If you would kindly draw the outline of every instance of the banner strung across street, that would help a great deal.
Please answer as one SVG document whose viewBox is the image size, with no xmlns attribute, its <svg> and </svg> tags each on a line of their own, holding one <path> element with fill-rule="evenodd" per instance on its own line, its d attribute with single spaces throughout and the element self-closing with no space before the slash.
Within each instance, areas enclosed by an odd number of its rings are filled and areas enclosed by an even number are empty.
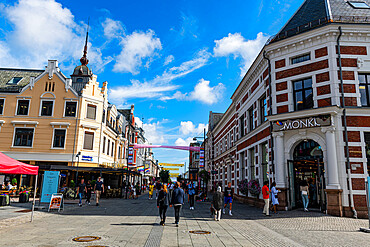
<svg viewBox="0 0 370 247">
<path fill-rule="evenodd" d="M 181 150 L 190 151 L 194 151 L 199 152 L 200 148 L 201 147 L 197 147 L 193 146 L 192 147 L 188 146 L 173 146 L 155 145 L 149 145 L 139 144 L 135 144 L 134 147 L 135 149 L 144 148 L 165 148 Z"/>
<path fill-rule="evenodd" d="M 181 168 L 169 168 L 165 167 L 161 169 L 164 170 L 170 170 L 168 171 L 174 170 L 178 170 Z"/>
<path fill-rule="evenodd" d="M 178 164 L 164 163 L 159 163 L 159 166 L 169 166 L 178 167 L 182 167 L 185 165 L 183 164 Z"/>
</svg>

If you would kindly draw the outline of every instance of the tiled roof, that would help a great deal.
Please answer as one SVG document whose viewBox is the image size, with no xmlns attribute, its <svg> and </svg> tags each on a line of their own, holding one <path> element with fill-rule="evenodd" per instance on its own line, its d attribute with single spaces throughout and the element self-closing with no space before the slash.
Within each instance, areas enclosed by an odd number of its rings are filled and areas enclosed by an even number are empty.
<svg viewBox="0 0 370 247">
<path fill-rule="evenodd" d="M 273 42 L 284 39 L 315 28 L 332 23 L 347 23 L 370 24 L 370 9 L 355 8 L 350 5 L 347 0 L 305 0 L 301 6 L 280 31 L 277 35 L 273 36 L 268 42 Z M 370 7 L 370 0 L 355 0 L 358 2 L 366 2 Z"/>
<path fill-rule="evenodd" d="M 32 77 L 36 77 L 40 75 L 40 74 L 44 72 L 44 70 L 19 69 L 4 68 L 0 68 L 0 92 L 19 92 L 23 89 L 22 88 L 29 84 L 31 76 Z M 15 85 L 6 84 L 11 80 L 11 79 L 17 77 L 23 78 Z"/>
</svg>

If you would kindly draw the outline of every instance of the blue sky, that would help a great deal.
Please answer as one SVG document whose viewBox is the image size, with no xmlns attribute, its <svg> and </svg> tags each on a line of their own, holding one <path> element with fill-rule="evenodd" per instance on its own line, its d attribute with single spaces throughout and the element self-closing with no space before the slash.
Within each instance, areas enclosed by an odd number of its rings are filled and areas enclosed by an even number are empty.
<svg viewBox="0 0 370 247">
<path fill-rule="evenodd" d="M 178 1 L 162 0 L 133 1 L 113 0 L 104 1 L 90 0 L 18 0 L 0 0 L 0 67 L 43 68 L 49 59 L 58 59 L 63 74 L 70 75 L 73 69 L 79 62 L 82 52 L 87 21 L 90 16 L 89 51 L 88 49 L 89 66 L 98 77 L 99 82 L 108 81 L 109 95 L 110 102 L 124 108 L 134 103 L 136 116 L 144 119 L 143 126 L 150 142 L 154 144 L 179 145 L 187 145 L 193 136 L 201 136 L 208 120 L 209 111 L 224 112 L 230 103 L 230 97 L 239 83 L 243 75 L 268 38 L 278 32 L 304 0 L 231 0 L 227 1 L 217 0 Z M 188 153 L 183 151 L 155 150 L 155 156 L 161 162 L 170 162 L 181 163 L 188 162 Z"/>
</svg>

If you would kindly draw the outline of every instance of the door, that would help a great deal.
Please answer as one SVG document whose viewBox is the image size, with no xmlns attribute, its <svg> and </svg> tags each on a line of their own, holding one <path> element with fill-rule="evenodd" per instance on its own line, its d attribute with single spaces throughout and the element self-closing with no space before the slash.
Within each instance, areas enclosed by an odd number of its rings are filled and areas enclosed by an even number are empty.
<svg viewBox="0 0 370 247">
<path fill-rule="evenodd" d="M 288 160 L 287 164 L 288 178 L 288 186 L 289 206 L 290 204 L 289 208 L 291 209 L 296 207 L 296 203 L 295 188 L 295 184 L 294 167 L 294 163 L 292 160 Z"/>
<path fill-rule="evenodd" d="M 325 180 L 324 171 L 325 173 L 324 167 L 324 163 L 320 160 L 318 160 L 318 172 L 317 181 L 317 191 L 320 209 L 322 212 L 326 212 L 326 195 L 325 190 L 326 186 L 325 184 Z"/>
</svg>

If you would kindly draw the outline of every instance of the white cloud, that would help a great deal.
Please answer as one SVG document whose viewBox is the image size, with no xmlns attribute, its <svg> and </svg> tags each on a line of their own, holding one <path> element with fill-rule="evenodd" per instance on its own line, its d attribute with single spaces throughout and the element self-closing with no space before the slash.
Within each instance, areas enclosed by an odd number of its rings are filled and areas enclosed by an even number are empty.
<svg viewBox="0 0 370 247">
<path fill-rule="evenodd" d="M 175 145 L 178 146 L 189 146 L 190 144 L 190 143 L 194 142 L 192 137 L 189 137 L 184 140 L 183 138 L 179 138 L 175 141 Z"/>
<path fill-rule="evenodd" d="M 155 145 L 163 144 L 167 143 L 167 140 L 165 139 L 165 135 L 163 131 L 163 129 L 161 125 L 161 122 L 155 122 L 151 123 L 144 123 L 143 128 L 145 131 L 145 136 L 148 140 L 150 144 L 151 143 Z"/>
<path fill-rule="evenodd" d="M 148 81 L 141 82 L 137 80 L 131 80 L 131 85 L 115 87 L 112 87 L 109 91 L 109 96 L 111 101 L 117 104 L 122 104 L 125 100 L 135 98 L 160 98 L 165 97 L 165 93 L 173 91 L 179 88 L 179 86 L 171 83 L 175 79 L 185 76 L 193 71 L 202 67 L 207 64 L 209 59 L 210 55 L 206 50 L 202 50 L 197 52 L 194 58 L 191 60 L 184 62 L 179 66 L 170 68 L 152 80 Z"/>
<path fill-rule="evenodd" d="M 3 39 L 0 55 L 0 66 L 13 67 L 24 67 L 41 68 L 46 64 L 48 59 L 56 59 L 60 62 L 71 63 L 71 59 L 76 62 L 81 57 L 84 43 L 86 26 L 75 22 L 74 17 L 70 10 L 54 0 L 21 0 L 13 5 L 4 5 L 0 10 L 6 20 L 11 24 L 12 30 L 6 33 Z M 102 69 L 109 59 L 103 58 L 101 53 L 97 48 L 89 50 L 88 56 L 98 70 Z M 4 50 L 8 54 L 4 57 Z"/>
<path fill-rule="evenodd" d="M 172 55 L 170 55 L 165 58 L 164 66 L 165 66 L 174 61 L 174 56 Z"/>
<path fill-rule="evenodd" d="M 165 101 L 174 99 L 179 100 L 189 100 L 199 101 L 203 103 L 211 105 L 212 104 L 216 103 L 222 99 L 223 93 L 225 90 L 225 86 L 221 83 L 213 87 L 210 86 L 210 81 L 204 80 L 205 79 L 200 79 L 196 86 L 195 86 L 193 91 L 189 93 L 182 93 L 178 91 L 172 96 L 164 96 L 160 98 L 161 100 Z"/>
<path fill-rule="evenodd" d="M 162 50 L 162 45 L 160 39 L 156 37 L 154 31 L 148 30 L 147 32 L 137 31 L 133 32 L 133 33 L 122 38 L 120 45 L 122 46 L 122 50 L 120 54 L 115 58 L 116 62 L 113 69 L 116 72 L 127 72 L 131 73 L 135 75 L 139 73 L 139 69 L 142 65 L 144 59 L 149 59 L 145 61 L 146 63 L 146 68 L 150 62 L 156 54 L 156 51 Z"/>
<path fill-rule="evenodd" d="M 135 117 L 135 123 L 136 123 L 138 127 L 142 128 L 143 127 L 143 123 L 141 119 L 137 117 Z"/>
<path fill-rule="evenodd" d="M 197 126 L 191 121 L 181 121 L 180 126 L 180 130 L 179 128 L 180 133 L 186 136 L 187 135 L 198 135 L 203 133 L 203 132 L 205 128 L 207 132 L 208 127 L 208 123 L 207 125 L 203 124 L 202 123 Z"/>
<path fill-rule="evenodd" d="M 243 65 L 241 69 L 241 75 L 244 75 L 266 42 L 268 37 L 261 32 L 257 34 L 256 39 L 252 40 L 246 40 L 240 33 L 230 34 L 229 32 L 228 36 L 223 38 L 219 40 L 215 40 L 214 55 L 217 57 L 224 57 L 234 55 L 234 59 L 238 57 L 242 57 L 242 63 Z"/>
<path fill-rule="evenodd" d="M 118 38 L 124 35 L 125 31 L 125 29 L 123 25 L 120 21 L 118 21 L 108 18 L 106 18 L 106 19 L 102 24 L 104 31 L 104 35 L 109 39 Z"/>
</svg>

